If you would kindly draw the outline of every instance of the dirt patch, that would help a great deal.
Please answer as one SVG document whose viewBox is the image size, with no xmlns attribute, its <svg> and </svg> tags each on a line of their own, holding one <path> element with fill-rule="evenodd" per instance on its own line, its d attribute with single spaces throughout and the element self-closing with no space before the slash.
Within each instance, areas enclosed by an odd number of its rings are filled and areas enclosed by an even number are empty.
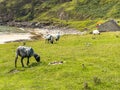
<svg viewBox="0 0 120 90">
<path fill-rule="evenodd" d="M 34 32 L 33 30 L 32 32 L 29 33 L 33 36 L 30 36 L 31 39 L 36 40 L 43 39 L 43 34 Z"/>
<path fill-rule="evenodd" d="M 8 73 L 9 73 L 13 74 L 18 73 L 22 71 L 25 71 L 25 69 L 20 70 L 13 68 L 15 69 L 11 69 Z"/>
<path fill-rule="evenodd" d="M 8 72 L 9 73 L 14 73 L 12 74 L 17 73 L 20 71 L 16 69 L 13 69 Z"/>
<path fill-rule="evenodd" d="M 52 62 L 51 62 L 47 65 L 56 65 L 66 63 L 63 61 L 54 61 Z"/>
<path fill-rule="evenodd" d="M 77 30 L 71 29 L 62 28 L 60 29 L 50 29 L 40 28 L 42 29 L 38 28 L 35 28 L 33 31 L 39 34 L 39 33 L 45 35 L 47 34 L 45 33 L 48 33 L 54 36 L 56 33 L 60 32 L 61 35 L 70 34 L 81 34 L 81 32 Z"/>
</svg>

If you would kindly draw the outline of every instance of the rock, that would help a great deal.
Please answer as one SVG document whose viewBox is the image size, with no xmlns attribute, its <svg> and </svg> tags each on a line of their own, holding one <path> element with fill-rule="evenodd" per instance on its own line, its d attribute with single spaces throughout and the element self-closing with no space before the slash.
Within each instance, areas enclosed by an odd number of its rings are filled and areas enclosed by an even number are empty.
<svg viewBox="0 0 120 90">
<path fill-rule="evenodd" d="M 110 31 L 120 31 L 120 27 L 115 20 L 110 20 L 106 22 L 101 24 L 98 26 L 98 30 L 101 32 Z"/>
</svg>

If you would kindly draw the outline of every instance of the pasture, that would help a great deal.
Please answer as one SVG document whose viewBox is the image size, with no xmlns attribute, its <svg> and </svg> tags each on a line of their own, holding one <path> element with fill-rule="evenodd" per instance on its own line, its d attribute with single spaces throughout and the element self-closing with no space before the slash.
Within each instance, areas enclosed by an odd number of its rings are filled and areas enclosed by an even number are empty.
<svg viewBox="0 0 120 90">
<path fill-rule="evenodd" d="M 45 44 L 45 40 L 30 41 L 26 42 L 26 46 L 31 46 L 35 51 L 36 53 L 40 54 L 41 58 L 41 63 L 37 63 L 34 59 L 34 57 L 30 58 L 30 65 L 28 66 L 25 64 L 25 68 L 22 68 L 19 57 L 18 60 L 17 64 L 18 68 L 15 69 L 14 64 L 15 54 L 16 48 L 20 45 L 22 45 L 22 42 L 15 42 L 11 43 L 3 44 L 0 45 L 0 90 L 83 90 L 81 89 L 90 90 L 119 90 L 120 88 L 120 71 L 119 73 L 120 67 L 120 32 L 106 32 L 108 33 L 103 33 L 100 35 L 65 35 L 61 37 L 60 41 L 54 44 Z M 55 62 L 53 61 L 61 61 L 65 62 L 63 64 L 53 65 L 47 65 L 51 62 Z M 27 59 L 24 59 L 24 64 L 25 62 L 26 64 Z"/>
</svg>

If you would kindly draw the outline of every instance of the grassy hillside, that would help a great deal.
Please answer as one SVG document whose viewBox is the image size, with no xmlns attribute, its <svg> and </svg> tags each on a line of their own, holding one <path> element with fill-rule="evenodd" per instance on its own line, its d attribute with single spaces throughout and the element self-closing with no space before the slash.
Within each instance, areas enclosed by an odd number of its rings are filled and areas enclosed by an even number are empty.
<svg viewBox="0 0 120 90">
<path fill-rule="evenodd" d="M 89 88 L 92 90 L 119 90 L 120 86 L 119 84 L 120 80 L 120 65 L 119 61 L 120 59 L 119 55 L 120 47 L 120 32 L 116 32 L 112 33 L 108 32 L 110 33 L 102 33 L 102 34 L 98 36 L 88 35 L 81 36 L 77 35 L 66 35 L 62 37 L 58 43 L 52 45 L 50 44 L 45 44 L 43 40 L 39 41 L 27 42 L 27 46 L 30 46 L 34 48 L 36 52 L 40 54 L 41 56 L 41 63 L 36 63 L 34 59 L 35 58 L 31 58 L 29 67 L 22 68 L 20 62 L 20 57 L 19 59 L 17 65 L 18 63 L 18 67 L 15 71 L 14 65 L 15 51 L 16 47 L 23 44 L 21 43 L 12 43 L 1 45 L 0 46 L 0 90 L 80 90 L 84 88 L 84 83 L 88 83 Z M 48 65 L 49 62 L 58 61 L 62 61 L 60 60 L 64 61 L 64 63 L 60 65 Z M 24 63 L 26 63 L 26 59 L 25 58 Z"/>
<path fill-rule="evenodd" d="M 55 25 L 68 26 L 81 30 L 84 30 L 86 27 L 90 29 L 96 28 L 93 25 L 97 24 L 95 23 L 102 19 L 102 20 L 111 19 L 109 18 L 119 19 L 120 17 L 120 1 L 118 0 L 28 0 L 18 0 L 20 1 L 14 0 L 0 0 L 1 4 L 0 5 L 0 10 L 1 14 L 6 14 L 3 16 L 5 16 L 10 19 L 8 20 L 26 21 L 35 21 L 39 22 L 43 21 L 52 22 L 51 24 Z M 85 23 L 81 23 L 81 21 L 85 21 Z"/>
</svg>

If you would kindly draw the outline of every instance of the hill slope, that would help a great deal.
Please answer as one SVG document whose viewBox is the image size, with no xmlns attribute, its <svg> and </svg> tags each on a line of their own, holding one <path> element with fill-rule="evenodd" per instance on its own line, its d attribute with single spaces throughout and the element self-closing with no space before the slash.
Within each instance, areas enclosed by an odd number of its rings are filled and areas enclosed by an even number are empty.
<svg viewBox="0 0 120 90">
<path fill-rule="evenodd" d="M 118 0 L 28 0 L 18 0 L 20 1 L 14 0 L 1 0 L 0 2 L 0 9 L 1 17 L 5 17 L 3 18 L 7 21 L 17 20 L 15 21 L 38 21 L 36 22 L 44 21 L 48 21 L 56 23 L 62 23 L 66 25 L 71 25 L 71 27 L 81 28 L 80 27 L 79 25 L 74 26 L 73 20 L 74 21 L 79 21 L 88 20 L 92 20 L 94 21 L 91 22 L 96 22 L 94 20 L 99 19 L 99 18 L 104 19 L 112 18 L 119 19 L 120 17 L 120 1 Z M 88 21 L 87 25 L 85 23 L 85 26 L 89 25 L 90 22 Z M 75 22 L 76 25 L 79 22 Z M 81 25 L 83 28 L 84 26 L 83 24 L 83 26 Z"/>
</svg>

